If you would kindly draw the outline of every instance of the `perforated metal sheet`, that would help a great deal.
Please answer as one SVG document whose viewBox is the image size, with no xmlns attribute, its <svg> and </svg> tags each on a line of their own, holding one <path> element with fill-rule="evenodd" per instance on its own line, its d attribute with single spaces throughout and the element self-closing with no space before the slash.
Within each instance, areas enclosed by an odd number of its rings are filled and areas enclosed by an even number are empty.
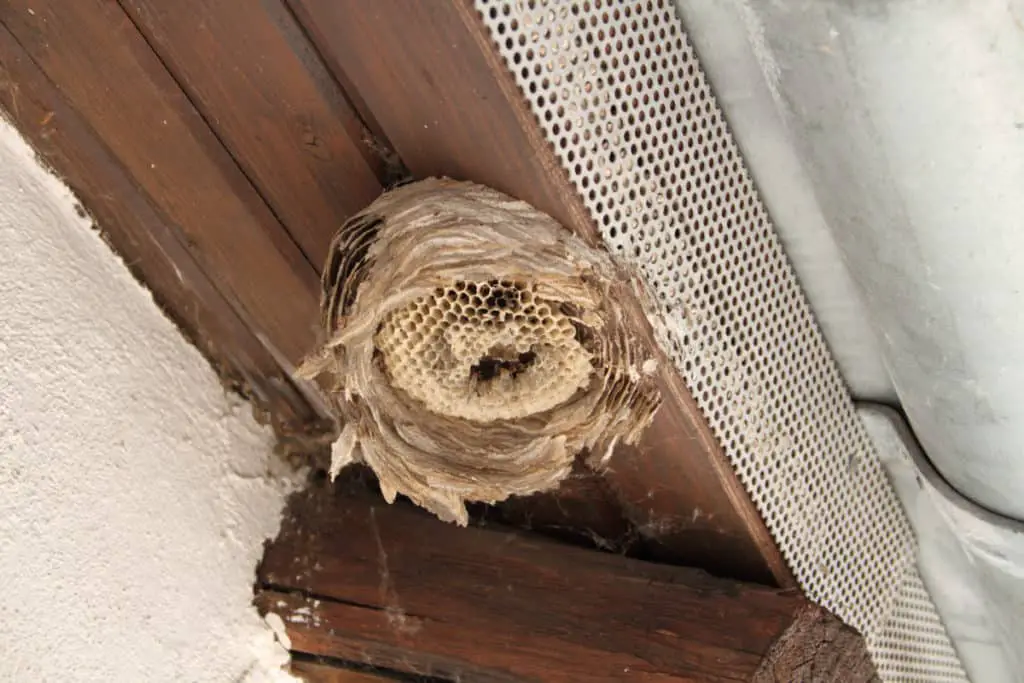
<svg viewBox="0 0 1024 683">
<path fill-rule="evenodd" d="M 640 266 L 667 322 L 663 341 L 807 595 L 865 634 L 881 673 L 887 681 L 967 681 L 966 676 L 914 567 L 914 539 L 778 239 L 672 5 L 668 0 L 476 0 L 476 5 L 509 68 L 609 246 Z"/>
<path fill-rule="evenodd" d="M 952 648 L 947 634 L 916 568 L 911 565 L 906 572 L 895 602 L 886 623 L 868 635 L 867 642 L 880 675 L 885 681 L 951 683 L 967 680 L 959 659 Z"/>
</svg>

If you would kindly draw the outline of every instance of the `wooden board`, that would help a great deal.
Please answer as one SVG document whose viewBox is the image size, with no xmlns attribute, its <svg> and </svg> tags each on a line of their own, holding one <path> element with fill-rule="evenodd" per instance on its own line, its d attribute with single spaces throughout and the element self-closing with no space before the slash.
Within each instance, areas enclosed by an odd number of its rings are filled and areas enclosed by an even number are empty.
<svg viewBox="0 0 1024 683">
<path fill-rule="evenodd" d="M 331 664 L 326 661 L 318 661 L 297 659 L 292 661 L 289 668 L 292 674 L 309 683 L 385 683 L 389 681 L 393 682 L 402 679 L 376 672 L 362 671 Z"/>
<path fill-rule="evenodd" d="M 492 44 L 469 0 L 340 2 L 329 0 L 288 0 L 291 7 L 341 81 L 350 84 L 407 165 L 418 176 L 443 175 L 485 183 L 528 202 L 551 215 L 592 244 L 600 243 L 597 230 Z M 767 530 L 671 362 L 662 355 L 660 380 L 665 404 L 639 448 L 616 454 L 608 479 L 640 529 L 655 537 L 669 532 L 676 560 L 707 566 L 730 575 L 791 586 L 794 581 Z M 630 309 L 633 324 L 653 338 L 638 304 Z"/>
<path fill-rule="evenodd" d="M 537 532 L 575 545 L 631 555 L 643 552 L 639 544 L 641 540 L 637 528 L 625 516 L 622 508 L 604 478 L 579 464 L 557 490 L 524 497 L 514 497 L 496 506 L 470 505 L 471 515 L 477 524 L 496 522 L 504 526 Z"/>
<path fill-rule="evenodd" d="M 1 0 L 0 21 L 49 80 L 58 85 L 61 95 L 178 232 L 194 258 L 257 335 L 264 334 L 292 363 L 299 360 L 314 341 L 319 302 L 316 271 L 204 121 L 119 5 L 107 0 L 77 0 L 71 3 Z"/>
<path fill-rule="evenodd" d="M 223 0 L 120 0 L 123 7 L 218 137 L 265 199 L 318 273 L 324 261 L 331 238 L 344 220 L 371 202 L 382 192 L 383 163 L 366 142 L 370 136 L 285 7 L 279 1 Z"/>
<path fill-rule="evenodd" d="M 292 499 L 280 537 L 269 544 L 259 574 L 258 607 L 282 617 L 294 650 L 452 680 L 495 681 L 700 681 L 704 683 L 759 680 L 876 681 L 862 638 L 796 593 L 714 578 L 697 570 L 642 562 L 607 553 L 587 551 L 500 530 L 455 528 L 405 504 L 388 505 L 353 492 L 336 493 L 324 485 Z"/>
<path fill-rule="evenodd" d="M 122 255 L 128 266 L 152 291 L 157 301 L 217 367 L 228 384 L 258 400 L 284 437 L 318 431 L 319 417 L 247 324 L 245 313 L 229 300 L 195 258 L 182 232 L 138 185 L 101 139 L 32 60 L 4 25 L 0 25 L 0 103 L 43 160 L 55 169 L 78 197 L 85 199 L 103 238 Z"/>
</svg>

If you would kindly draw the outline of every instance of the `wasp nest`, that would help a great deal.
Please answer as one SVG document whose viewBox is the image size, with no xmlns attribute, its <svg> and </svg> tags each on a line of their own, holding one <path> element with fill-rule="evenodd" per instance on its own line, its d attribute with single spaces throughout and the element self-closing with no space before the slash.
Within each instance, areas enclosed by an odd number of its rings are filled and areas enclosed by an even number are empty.
<svg viewBox="0 0 1024 683">
<path fill-rule="evenodd" d="M 444 519 L 466 524 L 465 501 L 494 502 L 555 487 L 570 472 L 575 456 L 586 450 L 594 467 L 605 461 L 618 441 L 634 443 L 655 413 L 660 399 L 652 377 L 654 363 L 624 323 L 619 303 L 632 292 L 627 279 L 608 254 L 588 247 L 548 216 L 522 202 L 480 185 L 432 178 L 391 190 L 346 223 L 335 237 L 323 275 L 322 318 L 328 342 L 299 369 L 304 378 L 328 375 L 331 402 L 344 426 L 333 453 L 332 472 L 354 460 L 363 460 L 377 473 L 384 496 L 391 502 L 399 492 Z"/>
</svg>

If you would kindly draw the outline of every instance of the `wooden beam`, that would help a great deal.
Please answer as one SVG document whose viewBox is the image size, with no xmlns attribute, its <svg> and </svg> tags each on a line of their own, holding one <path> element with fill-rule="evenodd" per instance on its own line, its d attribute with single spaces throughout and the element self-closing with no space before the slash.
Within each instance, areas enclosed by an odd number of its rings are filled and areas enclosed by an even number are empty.
<svg viewBox="0 0 1024 683">
<path fill-rule="evenodd" d="M 331 664 L 325 661 L 315 661 L 298 659 L 291 662 L 289 670 L 292 674 L 309 683 L 382 683 L 393 682 L 401 679 L 381 673 L 351 669 Z"/>
<path fill-rule="evenodd" d="M 612 552 L 629 554 L 638 551 L 639 534 L 636 528 L 625 516 L 622 508 L 604 478 L 578 464 L 573 472 L 563 481 L 558 489 L 525 497 L 514 497 L 495 506 L 473 505 L 469 510 L 477 524 L 497 523 L 504 526 L 537 532 L 562 541 Z"/>
<path fill-rule="evenodd" d="M 101 236 L 122 256 L 133 273 L 149 287 L 158 303 L 216 366 L 227 383 L 251 396 L 274 422 L 279 434 L 286 439 L 321 430 L 318 416 L 247 323 L 246 313 L 227 296 L 197 261 L 184 235 L 157 203 L 143 191 L 105 143 L 19 44 L 4 25 L 0 25 L 0 105 L 47 165 L 51 165 L 82 201 L 96 220 Z"/>
<path fill-rule="evenodd" d="M 876 681 L 862 639 L 828 613 L 810 604 L 798 593 L 714 578 L 698 570 L 642 562 L 611 554 L 578 549 L 510 532 L 477 528 L 457 529 L 407 505 L 387 505 L 372 497 L 321 486 L 292 498 L 280 536 L 268 546 L 259 573 L 258 608 L 281 615 L 295 651 L 454 680 L 495 681 L 699 681 L 703 683 L 759 680 Z M 813 668 L 814 679 L 798 677 Z"/>
<path fill-rule="evenodd" d="M 277 0 L 174 0 L 120 0 L 122 6 L 217 136 L 279 218 L 318 273 L 335 231 L 349 216 L 365 207 L 382 192 L 383 162 L 368 144 L 370 135 L 284 5 Z"/>
<path fill-rule="evenodd" d="M 1 0 L 0 20 L 20 47 L 58 89 L 69 106 L 93 132 L 131 179 L 175 228 L 194 259 L 255 333 L 272 342 L 290 362 L 297 362 L 313 344 L 318 316 L 318 281 L 315 270 L 205 122 L 120 6 L 107 0 L 45 1 Z"/>
<path fill-rule="evenodd" d="M 469 0 L 342 2 L 331 0 L 288 0 L 328 64 L 354 89 L 353 97 L 364 104 L 412 172 L 418 176 L 442 175 L 484 183 L 528 202 L 551 215 L 593 245 L 601 242 L 595 224 L 563 170 Z M 673 364 L 662 355 L 659 375 L 665 403 L 638 449 L 622 450 L 614 457 L 608 479 L 637 525 L 650 536 L 670 544 L 675 558 L 734 576 L 789 586 L 795 585 L 785 562 Z M 654 339 L 638 302 L 631 302 L 631 323 Z"/>
</svg>

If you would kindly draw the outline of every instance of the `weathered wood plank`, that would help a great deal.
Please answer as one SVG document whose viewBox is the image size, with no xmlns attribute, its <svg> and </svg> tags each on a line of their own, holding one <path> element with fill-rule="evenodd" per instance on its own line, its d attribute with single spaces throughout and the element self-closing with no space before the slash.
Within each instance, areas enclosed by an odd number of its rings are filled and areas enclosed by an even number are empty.
<svg viewBox="0 0 1024 683">
<path fill-rule="evenodd" d="M 551 215 L 592 244 L 600 243 L 596 227 L 563 170 L 468 0 L 345 2 L 326 0 L 288 0 L 326 60 L 354 90 L 408 166 L 418 176 L 443 175 L 484 183 L 528 202 Z M 637 524 L 653 538 L 669 543 L 677 560 L 712 567 L 733 576 L 793 586 L 792 578 L 778 550 L 672 363 L 662 356 L 660 378 L 665 404 L 639 448 L 616 455 L 608 478 Z M 630 307 L 631 321 L 654 340 L 638 303 Z"/>
<path fill-rule="evenodd" d="M 765 658 L 752 679 L 753 683 L 840 683 L 844 681 L 865 681 L 869 683 L 882 683 L 860 635 L 821 608 L 804 609 L 784 635 L 779 639 Z"/>
<path fill-rule="evenodd" d="M 369 135 L 288 10 L 279 0 L 180 0 L 170 3 L 160 0 L 120 0 L 122 6 L 219 138 L 319 272 L 334 232 L 348 217 L 371 202 L 382 192 L 383 162 L 368 146 Z"/>
<path fill-rule="evenodd" d="M 305 434 L 320 419 L 246 323 L 243 314 L 223 294 L 193 256 L 183 234 L 139 187 L 102 141 L 4 27 L 0 25 L 0 103 L 43 160 L 57 172 L 90 210 L 104 239 L 123 257 L 131 271 L 150 288 L 157 302 L 210 359 L 226 381 L 251 396 L 271 416 L 282 437 Z"/>
<path fill-rule="evenodd" d="M 368 496 L 331 490 L 323 485 L 292 499 L 280 536 L 269 544 L 259 571 L 258 607 L 281 615 L 295 651 L 450 679 L 482 681 L 700 681 L 706 683 L 751 680 L 765 670 L 781 676 L 798 664 L 792 653 L 816 653 L 821 680 L 870 681 L 873 671 L 864 671 L 865 651 L 862 639 L 797 593 L 714 578 L 699 570 L 641 562 L 612 554 L 584 550 L 502 530 L 453 527 L 403 504 L 388 505 Z M 861 663 L 851 672 L 838 667 L 852 662 Z M 815 627 L 821 617 L 826 628 Z"/>
<path fill-rule="evenodd" d="M 293 363 L 302 357 L 315 340 L 318 294 L 316 272 L 117 3 L 101 0 L 82 0 L 70 3 L 51 1 L 1 0 L 0 21 L 42 71 L 153 204 L 180 233 L 196 261 L 257 335 L 263 334 Z"/>
</svg>

